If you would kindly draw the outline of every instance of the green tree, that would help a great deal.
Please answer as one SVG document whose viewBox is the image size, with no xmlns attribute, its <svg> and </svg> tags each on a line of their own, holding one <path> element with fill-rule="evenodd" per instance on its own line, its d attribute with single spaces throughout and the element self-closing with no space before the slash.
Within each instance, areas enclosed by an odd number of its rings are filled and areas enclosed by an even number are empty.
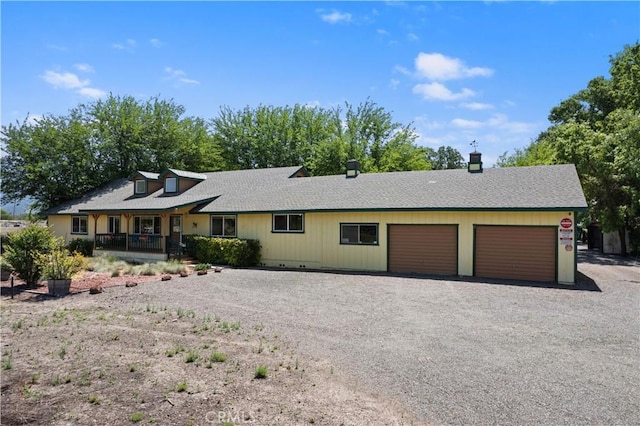
<svg viewBox="0 0 640 426">
<path fill-rule="evenodd" d="M 277 107 L 261 105 L 255 108 L 247 107 L 237 112 L 228 107 L 221 108 L 219 115 L 211 120 L 212 129 L 217 143 L 221 146 L 227 169 L 240 169 L 304 165 L 315 175 L 342 174 L 347 160 L 354 159 L 360 161 L 362 172 L 378 172 L 402 170 L 428 169 L 430 165 L 426 158 L 425 150 L 415 145 L 416 134 L 411 126 L 404 126 L 392 120 L 391 114 L 372 101 L 368 100 L 356 106 L 346 103 L 344 107 L 327 109 L 297 105 L 293 107 Z"/>
<path fill-rule="evenodd" d="M 13 215 L 5 210 L 4 209 L 0 209 L 0 220 L 11 220 L 13 219 Z"/>
<path fill-rule="evenodd" d="M 170 167 L 195 171 L 219 170 L 222 162 L 220 151 L 204 120 L 192 117 L 184 117 L 184 107 L 156 97 L 142 103 L 130 96 L 119 97 L 111 95 L 107 99 L 74 108 L 66 115 L 44 117 L 32 125 L 26 120 L 2 127 L 1 135 L 2 149 L 5 154 L 0 161 L 3 172 L 3 202 L 32 198 L 38 209 L 44 209 L 78 197 L 114 179 L 132 176 L 137 170 L 160 171 Z"/>
<path fill-rule="evenodd" d="M 610 80 L 600 76 L 592 79 L 585 88 L 562 102 L 551 110 L 549 117 L 551 126 L 526 148 L 515 152 L 511 157 L 505 153 L 498 161 L 500 166 L 575 163 L 589 206 L 589 219 L 599 221 L 605 232 L 618 231 L 621 240 L 623 254 L 627 253 L 625 234 L 629 230 L 631 237 L 632 251 L 640 253 L 640 43 L 625 47 L 623 51 L 610 58 Z"/>
<path fill-rule="evenodd" d="M 431 163 L 431 168 L 434 170 L 455 169 L 464 168 L 467 166 L 464 158 L 460 152 L 452 147 L 448 146 L 440 146 L 437 151 L 432 151 L 429 156 L 429 160 Z"/>
</svg>

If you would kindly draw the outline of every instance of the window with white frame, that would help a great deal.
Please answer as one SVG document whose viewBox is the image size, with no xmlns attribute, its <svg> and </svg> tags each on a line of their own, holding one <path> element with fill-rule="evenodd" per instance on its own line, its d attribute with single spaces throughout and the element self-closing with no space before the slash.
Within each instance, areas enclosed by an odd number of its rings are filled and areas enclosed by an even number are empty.
<svg viewBox="0 0 640 426">
<path fill-rule="evenodd" d="M 134 234 L 146 234 L 159 235 L 161 232 L 161 218 L 158 216 L 134 216 Z"/>
<path fill-rule="evenodd" d="M 108 233 L 111 234 L 115 234 L 120 233 L 120 216 L 109 216 L 108 219 Z"/>
<path fill-rule="evenodd" d="M 138 179 L 134 181 L 135 187 L 134 192 L 135 190 L 135 194 L 145 194 L 147 190 L 146 181 L 147 180 L 142 179 Z"/>
<path fill-rule="evenodd" d="M 166 178 L 165 179 L 165 184 L 164 188 L 166 193 L 173 193 L 177 192 L 177 178 L 175 177 L 168 177 Z"/>
<path fill-rule="evenodd" d="M 340 223 L 340 244 L 371 245 L 378 245 L 378 223 Z"/>
<path fill-rule="evenodd" d="M 298 213 L 293 213 L 291 214 L 273 214 L 272 225 L 272 232 L 283 232 L 300 233 L 304 232 L 304 214 Z"/>
<path fill-rule="evenodd" d="M 236 215 L 211 215 L 211 236 L 220 237 L 236 237 Z"/>
<path fill-rule="evenodd" d="M 88 232 L 88 220 L 87 216 L 72 216 L 72 228 L 71 233 L 76 234 L 87 234 Z"/>
</svg>

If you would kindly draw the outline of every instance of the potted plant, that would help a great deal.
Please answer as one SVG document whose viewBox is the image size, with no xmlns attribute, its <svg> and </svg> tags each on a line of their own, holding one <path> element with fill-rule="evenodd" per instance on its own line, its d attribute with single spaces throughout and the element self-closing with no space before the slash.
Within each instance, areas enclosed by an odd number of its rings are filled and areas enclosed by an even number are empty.
<svg viewBox="0 0 640 426">
<path fill-rule="evenodd" d="M 70 286 L 73 275 L 80 271 L 84 267 L 85 261 L 84 257 L 77 252 L 71 253 L 65 248 L 63 240 L 58 240 L 50 252 L 40 255 L 38 260 L 42 267 L 43 276 L 47 279 L 48 290 L 49 294 L 57 296 L 62 296 L 69 293 Z"/>
<path fill-rule="evenodd" d="M 6 258 L 0 255 L 0 279 L 1 281 L 5 281 L 9 280 L 10 276 L 14 269 L 13 268 Z"/>
</svg>

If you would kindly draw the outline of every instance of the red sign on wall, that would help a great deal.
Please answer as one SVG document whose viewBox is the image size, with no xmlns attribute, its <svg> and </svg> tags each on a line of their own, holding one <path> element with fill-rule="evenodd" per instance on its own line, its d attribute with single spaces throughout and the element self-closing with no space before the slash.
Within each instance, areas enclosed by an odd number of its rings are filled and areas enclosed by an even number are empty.
<svg viewBox="0 0 640 426">
<path fill-rule="evenodd" d="M 567 228 L 571 228 L 573 224 L 571 218 L 565 217 L 560 222 L 561 227 L 566 229 Z"/>
</svg>

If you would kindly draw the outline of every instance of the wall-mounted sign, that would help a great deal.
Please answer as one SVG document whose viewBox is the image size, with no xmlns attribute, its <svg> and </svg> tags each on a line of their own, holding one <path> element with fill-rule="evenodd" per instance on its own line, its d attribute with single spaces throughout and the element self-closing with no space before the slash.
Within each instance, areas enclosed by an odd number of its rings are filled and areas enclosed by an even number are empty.
<svg viewBox="0 0 640 426">
<path fill-rule="evenodd" d="M 567 217 L 564 217 L 560 222 L 561 227 L 566 229 L 571 228 L 572 228 L 573 224 L 573 222 L 571 218 Z"/>
</svg>

